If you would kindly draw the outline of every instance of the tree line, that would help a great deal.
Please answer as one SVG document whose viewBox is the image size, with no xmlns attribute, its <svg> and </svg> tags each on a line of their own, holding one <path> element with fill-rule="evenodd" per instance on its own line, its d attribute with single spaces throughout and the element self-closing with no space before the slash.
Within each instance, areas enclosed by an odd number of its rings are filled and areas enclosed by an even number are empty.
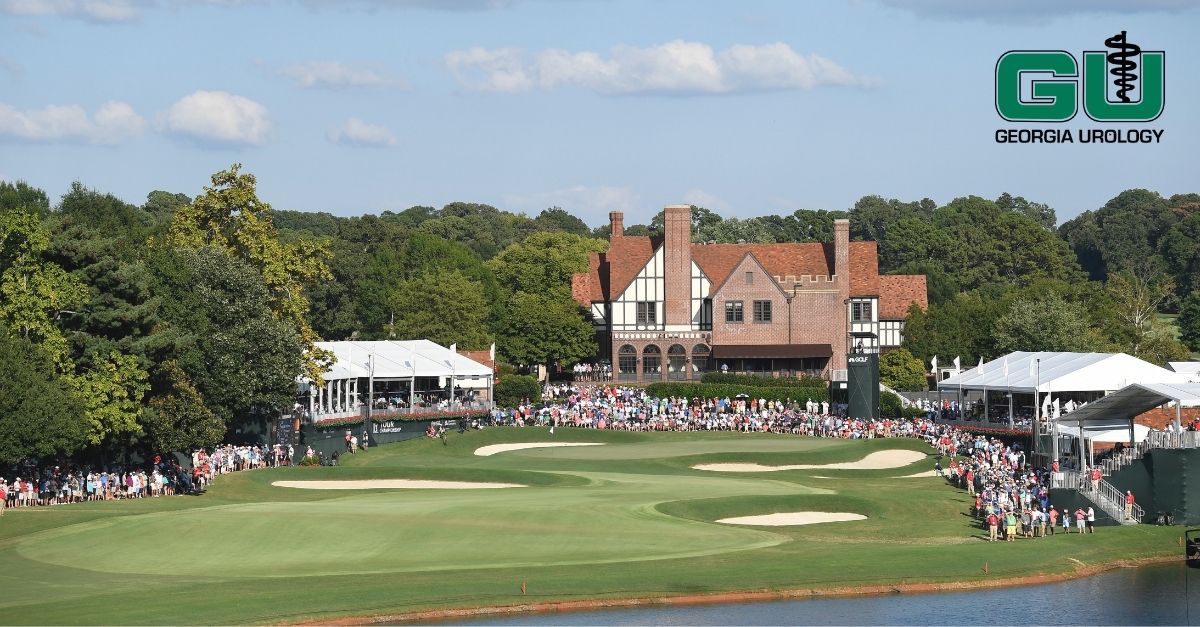
<svg viewBox="0 0 1200 627">
<path fill-rule="evenodd" d="M 532 216 L 466 202 L 349 217 L 274 209 L 257 194 L 255 177 L 235 165 L 212 176 L 197 196 L 153 190 L 139 206 L 76 182 L 57 202 L 25 183 L 0 182 L 0 363 L 0 464 L 34 456 L 89 455 L 108 458 L 131 450 L 173 451 L 254 435 L 269 417 L 292 402 L 298 373 L 319 380 L 329 357 L 313 345 L 316 340 L 422 338 L 481 350 L 495 342 L 500 361 L 513 365 L 572 364 L 597 354 L 589 314 L 570 299 L 570 275 L 587 270 L 589 255 L 607 248 L 608 225 L 593 229 L 563 208 L 553 207 Z M 800 209 L 791 214 L 736 218 L 693 207 L 695 241 L 738 242 L 831 241 L 835 218 L 849 217 L 852 238 L 878 240 L 881 272 L 928 275 L 930 308 L 910 311 L 904 349 L 889 358 L 909 360 L 897 371 L 924 372 L 912 365 L 935 355 L 962 357 L 966 364 L 1010 350 L 1124 350 L 1157 362 L 1200 348 L 1200 300 L 1195 277 L 1200 268 L 1200 197 L 1131 190 L 1057 228 L 1053 208 L 1006 194 L 994 200 L 966 196 L 940 206 L 928 199 L 910 202 L 867 195 L 846 211 Z M 646 224 L 627 227 L 627 235 L 662 233 L 662 213 Z M 1179 314 L 1175 326 L 1163 314 Z"/>
</svg>

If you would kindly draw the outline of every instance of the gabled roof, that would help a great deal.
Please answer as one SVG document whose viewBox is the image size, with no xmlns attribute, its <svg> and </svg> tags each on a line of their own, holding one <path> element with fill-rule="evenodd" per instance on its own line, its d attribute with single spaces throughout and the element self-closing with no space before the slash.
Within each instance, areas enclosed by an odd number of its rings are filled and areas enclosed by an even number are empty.
<svg viewBox="0 0 1200 627">
<path fill-rule="evenodd" d="M 618 236 L 610 238 L 609 250 L 605 256 L 609 275 L 606 295 L 606 300 L 613 300 L 626 289 L 662 244 L 662 237 L 634 236 Z"/>
<path fill-rule="evenodd" d="M 1185 407 L 1200 406 L 1200 383 L 1135 383 L 1111 393 L 1100 399 L 1086 404 L 1072 412 L 1064 414 L 1059 418 L 1060 431 L 1065 427 L 1076 430 L 1082 422 L 1086 430 L 1101 430 L 1126 428 L 1135 417 L 1144 412 L 1167 403 L 1177 403 Z"/>
<path fill-rule="evenodd" d="M 922 275 L 880 275 L 879 280 L 880 302 L 880 320 L 904 320 L 907 316 L 909 305 L 915 302 L 923 310 L 928 309 L 928 301 L 926 277 Z"/>
<path fill-rule="evenodd" d="M 782 244 L 693 244 L 691 248 L 692 258 L 710 280 L 710 284 L 715 287 L 724 283 L 730 274 L 747 253 L 752 253 L 767 272 L 774 276 L 800 275 L 830 276 L 834 267 L 833 244 L 811 243 L 786 243 Z"/>
<path fill-rule="evenodd" d="M 939 388 L 945 390 L 990 390 L 1032 393 L 1035 388 L 1040 392 L 1105 392 L 1117 390 L 1134 383 L 1186 383 L 1186 377 L 1124 353 L 1019 352 L 1015 352 L 962 372 L 938 383 Z"/>
<path fill-rule="evenodd" d="M 850 242 L 849 256 L 850 274 L 850 296 L 880 296 L 881 292 L 879 279 L 877 242 L 873 241 Z"/>
<path fill-rule="evenodd" d="M 746 252 L 736 264 L 730 270 L 719 284 L 710 283 L 709 295 L 714 295 L 720 292 L 731 276 L 734 269 L 742 265 L 745 260 L 748 259 L 765 272 L 769 272 L 766 268 L 757 258 L 753 252 Z M 771 278 L 771 284 L 776 287 L 780 294 L 786 297 L 788 295 L 783 289 L 778 282 Z"/>
</svg>

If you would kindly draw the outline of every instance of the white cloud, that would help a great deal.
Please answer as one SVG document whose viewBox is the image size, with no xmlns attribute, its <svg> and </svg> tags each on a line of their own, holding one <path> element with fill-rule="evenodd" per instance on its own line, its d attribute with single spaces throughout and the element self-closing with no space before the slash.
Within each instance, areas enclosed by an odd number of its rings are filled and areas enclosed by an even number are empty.
<svg viewBox="0 0 1200 627">
<path fill-rule="evenodd" d="M 138 19 L 142 7 L 146 4 L 146 0 L 0 0 L 0 13 L 24 16 L 51 16 L 71 18 L 104 23 L 128 22 Z"/>
<path fill-rule="evenodd" d="M 529 193 L 507 194 L 502 197 L 504 204 L 534 216 L 545 209 L 554 206 L 560 207 L 591 224 L 606 224 L 608 212 L 613 211 L 631 212 L 641 205 L 636 193 L 627 187 L 574 185 L 566 188 L 542 192 Z"/>
<path fill-rule="evenodd" d="M 722 212 L 729 209 L 728 203 L 719 197 L 701 189 L 691 189 L 684 193 L 682 199 L 684 204 L 694 205 L 718 212 Z"/>
<path fill-rule="evenodd" d="M 336 144 L 344 144 L 374 147 L 385 147 L 397 145 L 396 138 L 390 130 L 383 126 L 370 124 L 355 117 L 350 117 L 339 127 L 328 132 L 327 136 L 330 141 Z"/>
<path fill-rule="evenodd" d="M 535 88 L 548 89 L 570 86 L 582 88 L 605 94 L 664 93 L 689 94 L 712 94 L 785 89 L 809 89 L 820 86 L 869 86 L 873 80 L 855 74 L 831 60 L 815 54 L 802 55 L 783 43 L 760 45 L 736 45 L 717 53 L 708 44 L 677 40 L 650 47 L 618 46 L 606 58 L 595 52 L 572 52 L 554 49 L 541 51 L 528 60 L 517 50 L 510 48 L 491 50 L 476 48 L 449 52 L 444 59 L 447 65 L 464 86 L 481 91 L 514 92 Z"/>
<path fill-rule="evenodd" d="M 104 104 L 91 116 L 79 105 L 50 105 L 41 109 L 21 111 L 9 105 L 0 103 L 0 136 L 7 136 L 23 140 L 52 142 L 57 141 L 115 144 L 142 133 L 146 125 L 145 120 L 133 110 L 129 104 L 117 101 L 111 101 Z"/>
<path fill-rule="evenodd" d="M 371 69 L 362 67 L 355 67 L 332 61 L 310 61 L 286 66 L 280 70 L 281 74 L 295 80 L 303 88 L 329 88 L 333 89 L 355 87 L 378 87 L 392 85 L 402 85 L 401 81 Z"/>
<path fill-rule="evenodd" d="M 171 106 L 162 119 L 162 127 L 169 132 L 204 142 L 232 145 L 262 145 L 267 139 L 271 126 L 267 109 L 262 105 L 250 99 L 220 91 L 206 91 L 200 90 L 179 100 Z"/>
</svg>

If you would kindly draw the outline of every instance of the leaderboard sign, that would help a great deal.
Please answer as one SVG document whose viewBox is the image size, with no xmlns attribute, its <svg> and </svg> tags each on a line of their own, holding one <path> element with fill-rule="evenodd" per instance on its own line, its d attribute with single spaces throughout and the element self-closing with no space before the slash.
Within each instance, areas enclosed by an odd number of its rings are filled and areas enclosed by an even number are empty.
<svg viewBox="0 0 1200 627">
<path fill-rule="evenodd" d="M 848 357 L 848 418 L 871 420 L 879 418 L 879 371 L 878 354 L 867 353 L 865 354 L 853 354 Z"/>
</svg>

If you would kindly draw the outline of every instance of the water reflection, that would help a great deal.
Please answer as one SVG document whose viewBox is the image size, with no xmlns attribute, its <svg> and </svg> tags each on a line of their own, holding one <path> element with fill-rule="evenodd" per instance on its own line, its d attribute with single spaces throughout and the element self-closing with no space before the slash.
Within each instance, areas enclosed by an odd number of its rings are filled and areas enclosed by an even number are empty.
<svg viewBox="0 0 1200 627">
<path fill-rule="evenodd" d="M 1052 584 L 976 591 L 856 598 L 820 599 L 679 607 L 660 607 L 543 614 L 526 614 L 473 621 L 454 621 L 459 624 L 487 625 L 1027 625 L 1200 625 L 1200 569 L 1186 569 L 1182 563 L 1133 569 L 1122 569 L 1095 576 Z"/>
</svg>

